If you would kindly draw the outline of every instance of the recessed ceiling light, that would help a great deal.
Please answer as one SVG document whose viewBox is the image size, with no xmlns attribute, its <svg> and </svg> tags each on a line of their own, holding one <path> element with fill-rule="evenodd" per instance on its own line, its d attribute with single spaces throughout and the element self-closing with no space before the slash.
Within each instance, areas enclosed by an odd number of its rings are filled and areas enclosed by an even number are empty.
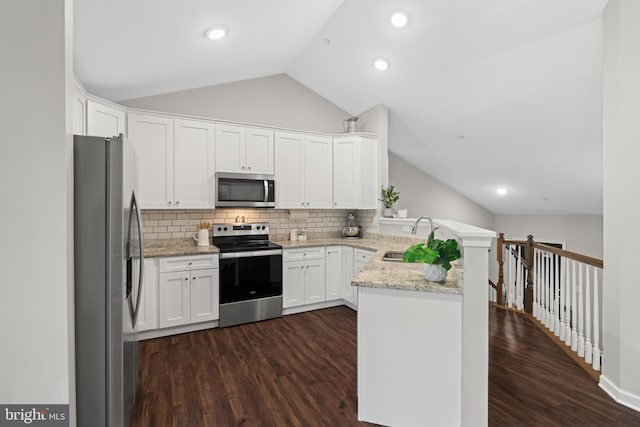
<svg viewBox="0 0 640 427">
<path fill-rule="evenodd" d="M 408 13 L 402 10 L 396 10 L 391 13 L 390 17 L 390 21 L 392 25 L 398 28 L 402 28 L 409 24 L 409 17 Z"/>
<path fill-rule="evenodd" d="M 388 69 L 389 69 L 390 65 L 389 61 L 387 59 L 383 58 L 377 58 L 373 60 L 373 65 L 377 70 L 384 71 Z"/>
<path fill-rule="evenodd" d="M 500 195 L 502 196 L 507 194 L 508 192 L 508 190 L 507 189 L 503 187 L 500 187 L 496 189 L 496 194 Z"/>
<path fill-rule="evenodd" d="M 325 45 L 329 45 L 330 43 L 330 39 L 326 38 L 322 38 L 321 41 L 322 44 Z"/>
<path fill-rule="evenodd" d="M 227 35 L 228 29 L 224 26 L 219 25 L 211 28 L 206 31 L 206 37 L 212 40 L 218 40 L 223 38 Z"/>
</svg>

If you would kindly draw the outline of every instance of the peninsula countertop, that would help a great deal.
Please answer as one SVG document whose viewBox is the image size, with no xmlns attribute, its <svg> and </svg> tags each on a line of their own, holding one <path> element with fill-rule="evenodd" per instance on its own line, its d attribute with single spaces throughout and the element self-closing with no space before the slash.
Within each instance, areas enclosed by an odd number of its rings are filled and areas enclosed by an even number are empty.
<svg viewBox="0 0 640 427">
<path fill-rule="evenodd" d="M 422 275 L 422 264 L 383 261 L 384 252 L 392 251 L 403 252 L 411 245 L 423 240 L 393 236 L 378 235 L 378 238 L 349 239 L 341 238 L 333 238 L 311 239 L 304 241 L 276 240 L 274 242 L 283 246 L 283 249 L 291 249 L 330 246 L 346 246 L 375 252 L 370 260 L 352 281 L 353 286 L 396 289 L 402 290 L 455 294 L 461 294 L 462 271 L 459 265 L 455 264 L 448 274 L 447 279 L 444 283 L 427 282 Z M 219 249 L 213 245 L 203 248 L 197 247 L 194 241 L 175 239 L 155 241 L 145 245 L 145 258 L 213 254 L 219 254 Z"/>
</svg>

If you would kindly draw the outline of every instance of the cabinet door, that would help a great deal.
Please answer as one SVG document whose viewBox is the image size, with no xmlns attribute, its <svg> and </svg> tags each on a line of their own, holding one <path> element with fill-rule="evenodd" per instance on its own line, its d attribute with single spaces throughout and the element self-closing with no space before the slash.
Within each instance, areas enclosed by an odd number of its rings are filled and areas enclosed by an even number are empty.
<svg viewBox="0 0 640 427">
<path fill-rule="evenodd" d="M 163 273 L 159 275 L 159 325 L 161 328 L 182 325 L 190 323 L 191 319 L 190 309 L 191 305 L 190 296 L 190 278 L 188 270 L 183 272 Z"/>
<path fill-rule="evenodd" d="M 92 100 L 87 100 L 87 135 L 107 137 L 117 136 L 121 133 L 125 134 L 125 115 L 124 111 L 115 108 L 107 105 L 102 104 Z"/>
<path fill-rule="evenodd" d="M 191 270 L 191 322 L 201 322 L 219 319 L 219 269 L 209 269 L 207 270 Z"/>
<path fill-rule="evenodd" d="M 354 263 L 354 277 L 357 276 L 357 275 L 360 271 L 365 266 L 366 262 L 362 262 L 356 261 Z M 353 304 L 357 306 L 358 304 L 358 296 L 357 291 L 358 287 L 352 286 L 352 300 Z"/>
<path fill-rule="evenodd" d="M 325 292 L 327 301 L 334 300 L 342 298 L 342 284 L 343 280 L 342 267 L 342 246 L 330 246 L 326 248 L 326 253 L 325 260 L 326 264 L 325 283 Z"/>
<path fill-rule="evenodd" d="M 237 173 L 246 171 L 246 132 L 244 127 L 228 125 L 216 124 L 216 131 L 215 158 L 216 172 L 233 172 Z"/>
<path fill-rule="evenodd" d="M 305 281 L 304 300 L 305 304 L 311 304 L 325 301 L 326 292 L 325 289 L 325 260 L 305 261 Z"/>
<path fill-rule="evenodd" d="M 331 208 L 333 199 L 332 190 L 333 175 L 332 168 L 332 138 L 319 136 L 309 136 L 305 138 L 303 163 L 303 172 L 304 192 L 303 200 L 305 204 L 305 208 L 315 209 L 324 208 Z"/>
<path fill-rule="evenodd" d="M 342 284 L 341 288 L 342 298 L 348 301 L 353 303 L 353 286 L 351 286 L 351 280 L 355 277 L 354 272 L 354 248 L 350 247 L 342 247 Z"/>
<path fill-rule="evenodd" d="M 358 186 L 359 184 L 358 175 L 360 163 L 358 157 L 358 144 L 356 138 L 342 138 L 333 140 L 333 193 L 334 207 L 340 209 L 358 209 Z"/>
<path fill-rule="evenodd" d="M 249 173 L 274 175 L 274 132 L 262 129 L 246 128 L 246 166 Z"/>
<path fill-rule="evenodd" d="M 141 298 L 136 327 L 136 331 L 154 330 L 158 328 L 158 302 L 157 298 L 158 288 L 158 268 L 157 259 L 153 258 L 144 260 L 144 283 Z"/>
<path fill-rule="evenodd" d="M 302 305 L 305 303 L 305 265 L 304 261 L 295 261 L 283 263 L 283 306 L 284 308 Z"/>
<path fill-rule="evenodd" d="M 174 194 L 173 178 L 174 174 L 173 162 L 174 158 L 173 152 L 174 144 L 173 120 L 164 117 L 129 114 L 128 123 L 129 139 L 136 151 L 138 160 L 139 191 L 142 209 L 162 209 L 173 208 Z"/>
<path fill-rule="evenodd" d="M 184 209 L 205 208 L 214 208 L 214 177 L 215 125 L 211 123 L 195 121 L 175 120 L 174 125 L 175 136 L 174 143 L 174 189 L 175 207 Z"/>
<path fill-rule="evenodd" d="M 297 134 L 290 134 L 277 132 L 275 136 L 275 152 L 276 198 L 276 207 L 284 209 L 297 208 L 305 208 L 302 198 L 303 191 L 302 156 L 302 136 Z"/>
</svg>

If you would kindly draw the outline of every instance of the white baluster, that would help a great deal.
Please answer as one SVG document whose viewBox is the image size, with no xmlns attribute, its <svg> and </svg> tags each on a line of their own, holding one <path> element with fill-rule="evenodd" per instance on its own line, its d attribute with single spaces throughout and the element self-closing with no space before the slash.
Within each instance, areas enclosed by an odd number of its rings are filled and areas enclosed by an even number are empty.
<svg viewBox="0 0 640 427">
<path fill-rule="evenodd" d="M 583 264 L 578 264 L 578 270 L 579 276 L 577 292 L 578 302 L 578 323 L 577 327 L 578 331 L 578 348 L 577 352 L 580 357 L 584 357 L 584 345 L 585 341 L 583 332 L 584 328 L 584 293 L 583 268 Z"/>
<path fill-rule="evenodd" d="M 549 286 L 550 268 L 549 255 L 546 251 L 544 254 L 545 261 L 544 266 L 545 264 L 544 283 L 544 308 L 543 323 L 548 329 L 549 321 Z"/>
<path fill-rule="evenodd" d="M 553 332 L 558 338 L 560 335 L 560 268 L 561 256 L 553 254 L 556 273 L 554 284 L 555 294 L 553 306 L 554 317 L 553 318 Z"/>
<path fill-rule="evenodd" d="M 571 345 L 571 317 L 572 307 L 571 303 L 572 301 L 571 292 L 572 286 L 571 273 L 571 269 L 573 262 L 572 260 L 567 260 L 566 265 L 566 275 L 565 284 L 566 288 L 565 297 L 565 337 L 564 341 L 566 345 Z"/>
<path fill-rule="evenodd" d="M 555 313 L 555 301 L 554 296 L 555 276 L 557 268 L 556 263 L 555 265 L 556 255 L 549 252 L 550 272 L 549 285 L 548 289 L 549 295 L 549 313 L 548 328 L 551 333 L 555 331 L 554 327 L 555 325 L 554 321 Z"/>
<path fill-rule="evenodd" d="M 578 348 L 577 341 L 578 336 L 577 329 L 577 286 L 576 282 L 577 278 L 576 271 L 576 264 L 575 260 L 572 264 L 572 300 L 571 333 L 571 349 L 576 352 Z"/>
<path fill-rule="evenodd" d="M 591 299 L 590 295 L 591 291 L 591 282 L 590 277 L 595 273 L 595 269 L 596 268 L 584 265 L 586 269 L 585 274 L 585 335 L 584 352 L 585 362 L 591 364 L 593 359 L 592 355 L 591 330 Z M 593 271 L 590 276 L 589 271 Z"/>
<path fill-rule="evenodd" d="M 594 289 L 593 293 L 594 305 L 593 328 L 593 361 L 592 365 L 593 369 L 599 371 L 600 369 L 600 359 L 599 336 L 600 321 L 599 316 L 599 296 L 598 281 L 599 270 L 595 270 L 594 281 Z"/>
<path fill-rule="evenodd" d="M 518 266 L 517 297 L 517 307 L 520 311 L 524 309 L 524 288 L 526 285 L 525 281 L 526 272 L 525 265 L 520 254 L 520 247 L 518 250 Z"/>
<path fill-rule="evenodd" d="M 566 292 L 566 277 L 567 265 L 566 260 L 563 256 L 561 259 L 561 270 L 560 293 L 560 310 L 559 308 L 560 315 L 559 338 L 563 342 L 565 339 L 565 320 Z"/>
<path fill-rule="evenodd" d="M 513 256 L 511 252 L 511 247 L 509 246 L 507 252 L 508 268 L 508 272 L 507 291 L 508 293 L 507 298 L 508 306 L 511 307 L 513 306 L 513 294 L 512 289 L 513 285 L 512 280 L 512 272 Z"/>
<path fill-rule="evenodd" d="M 521 263 L 520 252 L 520 248 L 518 245 L 517 250 L 517 256 L 515 262 L 515 290 L 514 295 L 515 293 L 515 298 L 514 302 L 517 309 L 520 309 L 520 298 L 521 294 L 520 290 L 521 278 Z"/>
<path fill-rule="evenodd" d="M 535 318 L 539 317 L 538 316 L 538 311 L 539 303 L 538 305 L 539 290 L 539 286 L 540 282 L 539 277 L 539 250 L 536 248 L 534 248 L 534 253 L 533 276 L 534 283 L 533 292 L 533 298 L 532 313 Z"/>
</svg>

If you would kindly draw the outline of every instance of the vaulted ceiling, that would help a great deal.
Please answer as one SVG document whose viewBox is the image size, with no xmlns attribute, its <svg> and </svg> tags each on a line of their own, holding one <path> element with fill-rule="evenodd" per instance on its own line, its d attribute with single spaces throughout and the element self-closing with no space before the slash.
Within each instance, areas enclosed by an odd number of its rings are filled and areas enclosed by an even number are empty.
<svg viewBox="0 0 640 427">
<path fill-rule="evenodd" d="M 390 107 L 390 151 L 495 213 L 602 214 L 602 171 L 601 14 L 607 0 L 183 0 L 74 0 L 74 71 L 91 93 L 114 101 L 282 73 L 286 73 L 353 115 L 381 103 Z M 205 29 L 221 22 L 229 28 L 229 34 L 212 54 L 211 41 L 202 36 Z M 410 13 L 410 25 L 400 29 L 389 25 L 389 14 L 398 8 Z M 371 67 L 375 57 L 386 57 L 392 66 L 383 73 Z M 502 186 L 510 190 L 506 196 L 495 195 L 495 188 Z"/>
</svg>

